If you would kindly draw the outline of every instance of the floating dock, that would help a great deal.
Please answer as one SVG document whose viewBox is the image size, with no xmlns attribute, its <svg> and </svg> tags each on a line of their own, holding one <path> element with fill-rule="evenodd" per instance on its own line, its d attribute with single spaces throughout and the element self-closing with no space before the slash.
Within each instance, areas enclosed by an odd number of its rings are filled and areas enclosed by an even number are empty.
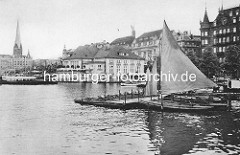
<svg viewBox="0 0 240 155">
<path fill-rule="evenodd" d="M 91 105 L 109 108 L 120 109 L 151 109 L 161 111 L 173 111 L 178 112 L 176 111 L 183 112 L 198 112 L 215 111 L 218 106 L 218 105 L 225 110 L 227 108 L 227 104 L 221 104 L 215 103 L 207 105 L 194 104 L 190 103 L 184 103 L 184 104 L 179 102 L 168 100 L 164 100 L 163 103 L 163 107 L 160 100 L 156 97 L 142 97 L 140 98 L 124 99 L 104 100 L 100 100 L 92 98 L 93 99 L 75 99 L 74 101 L 83 105 Z"/>
</svg>

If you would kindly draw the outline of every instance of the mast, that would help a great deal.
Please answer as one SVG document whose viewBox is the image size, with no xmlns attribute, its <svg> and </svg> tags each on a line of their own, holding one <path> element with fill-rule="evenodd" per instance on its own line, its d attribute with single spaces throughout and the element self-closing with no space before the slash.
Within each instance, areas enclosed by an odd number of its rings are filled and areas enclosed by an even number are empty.
<svg viewBox="0 0 240 155">
<path fill-rule="evenodd" d="M 161 103 L 160 101 L 162 108 L 163 110 L 163 102 L 162 89 L 161 82 L 162 84 L 161 79 L 162 81 L 161 76 L 161 68 L 162 64 L 161 57 L 161 53 L 163 49 L 162 46 L 162 44 L 163 34 L 161 39 L 160 37 L 159 46 L 159 59 L 160 63 L 159 66 L 160 64 L 159 71 L 159 87 L 160 85 L 159 89 L 160 93 L 160 97 Z M 163 27 L 164 28 L 165 21 L 164 19 Z M 162 30 L 162 35 L 163 33 L 163 29 Z"/>
</svg>

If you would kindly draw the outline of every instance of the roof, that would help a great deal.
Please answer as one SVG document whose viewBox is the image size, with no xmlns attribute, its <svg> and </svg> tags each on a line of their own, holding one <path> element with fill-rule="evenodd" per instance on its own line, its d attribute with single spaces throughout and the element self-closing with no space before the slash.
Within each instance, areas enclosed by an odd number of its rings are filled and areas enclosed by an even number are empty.
<svg viewBox="0 0 240 155">
<path fill-rule="evenodd" d="M 205 10 L 204 19 L 203 17 L 203 22 L 204 22 L 208 23 L 209 21 L 207 13 L 207 10 Z"/>
<path fill-rule="evenodd" d="M 157 36 L 155 37 L 159 38 L 161 33 L 162 33 L 162 30 L 157 30 L 153 31 L 144 33 L 137 38 L 136 37 L 136 42 L 141 42 L 140 39 L 141 38 L 146 38 L 146 40 L 150 40 L 150 37 Z"/>
<path fill-rule="evenodd" d="M 111 46 L 111 47 L 99 50 L 99 51 L 95 56 L 96 59 L 103 58 L 107 58 L 124 59 L 133 59 L 144 60 L 144 58 L 142 58 L 133 53 L 128 49 L 127 49 L 122 46 Z"/>
<path fill-rule="evenodd" d="M 65 60 L 70 59 L 93 59 L 96 54 L 98 51 L 98 49 L 94 46 L 79 46 L 78 48 L 74 50 L 73 54 L 69 57 L 65 58 Z"/>
<path fill-rule="evenodd" d="M 132 44 L 133 40 L 134 42 L 135 37 L 133 36 L 128 36 L 124 37 L 118 38 L 111 42 L 111 45 L 121 44 L 120 45 L 122 44 L 125 45 L 126 44 L 130 44 L 128 45 Z"/>
</svg>

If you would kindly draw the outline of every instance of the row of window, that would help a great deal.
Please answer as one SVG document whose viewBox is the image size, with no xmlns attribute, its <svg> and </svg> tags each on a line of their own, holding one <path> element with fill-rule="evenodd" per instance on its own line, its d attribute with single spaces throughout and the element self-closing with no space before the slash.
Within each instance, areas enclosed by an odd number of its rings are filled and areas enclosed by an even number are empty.
<svg viewBox="0 0 240 155">
<path fill-rule="evenodd" d="M 215 47 L 213 48 L 214 52 L 214 53 L 219 52 L 225 52 L 226 51 L 226 47 Z"/>
<path fill-rule="evenodd" d="M 222 34 L 231 33 L 231 29 L 229 28 L 225 28 L 227 29 L 214 30 L 213 33 L 214 35 L 218 34 Z M 236 27 L 233 27 L 232 30 L 233 33 L 236 33 L 237 29 Z"/>
<path fill-rule="evenodd" d="M 145 42 L 141 42 L 136 44 L 131 45 L 134 47 L 148 46 L 149 44 L 149 46 L 151 45 L 155 45 L 157 43 L 155 39 L 154 41 Z"/>
<path fill-rule="evenodd" d="M 239 37 L 235 36 L 231 37 L 229 37 L 217 38 L 219 39 L 215 38 L 214 40 L 214 44 L 221 43 L 227 43 L 231 41 L 235 42 L 235 41 L 239 40 Z M 230 41 L 230 39 L 231 39 L 231 40 Z"/>
</svg>

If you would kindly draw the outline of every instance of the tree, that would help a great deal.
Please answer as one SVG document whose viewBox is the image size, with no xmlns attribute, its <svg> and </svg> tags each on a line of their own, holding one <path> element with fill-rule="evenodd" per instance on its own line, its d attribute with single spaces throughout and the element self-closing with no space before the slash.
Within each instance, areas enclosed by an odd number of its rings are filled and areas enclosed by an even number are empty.
<svg viewBox="0 0 240 155">
<path fill-rule="evenodd" d="M 238 78 L 239 76 L 240 61 L 239 60 L 240 55 L 240 51 L 239 47 L 238 47 L 234 45 L 233 46 L 229 46 L 226 50 L 225 55 L 225 61 L 222 66 L 223 68 L 226 72 L 228 74 L 232 76 L 232 78 Z"/>
<path fill-rule="evenodd" d="M 199 68 L 207 77 L 212 78 L 213 76 L 218 74 L 219 70 L 219 62 L 216 54 L 214 53 L 213 52 L 212 48 L 207 48 L 207 50 L 206 48 L 202 54 L 202 57 L 199 64 Z"/>
<path fill-rule="evenodd" d="M 189 53 L 188 51 L 186 55 L 188 56 L 188 57 L 192 62 L 195 66 L 199 68 L 200 66 L 199 67 L 200 63 L 200 57 L 198 57 L 194 51 L 189 51 Z"/>
</svg>

